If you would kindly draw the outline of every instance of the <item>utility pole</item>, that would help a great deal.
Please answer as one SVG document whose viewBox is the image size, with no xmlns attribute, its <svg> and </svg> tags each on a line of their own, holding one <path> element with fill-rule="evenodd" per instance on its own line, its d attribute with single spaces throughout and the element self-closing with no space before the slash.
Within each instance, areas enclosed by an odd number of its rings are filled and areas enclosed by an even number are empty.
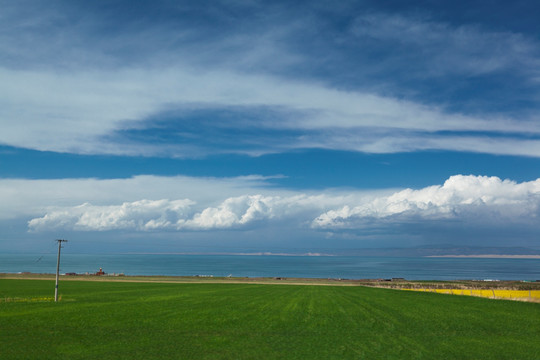
<svg viewBox="0 0 540 360">
<path fill-rule="evenodd" d="M 60 258 L 61 246 L 62 242 L 67 242 L 67 240 L 61 239 L 57 239 L 56 242 L 58 242 L 58 252 L 57 263 L 56 274 L 55 293 L 55 302 L 59 301 L 58 300 L 58 290 L 59 276 Z"/>
</svg>

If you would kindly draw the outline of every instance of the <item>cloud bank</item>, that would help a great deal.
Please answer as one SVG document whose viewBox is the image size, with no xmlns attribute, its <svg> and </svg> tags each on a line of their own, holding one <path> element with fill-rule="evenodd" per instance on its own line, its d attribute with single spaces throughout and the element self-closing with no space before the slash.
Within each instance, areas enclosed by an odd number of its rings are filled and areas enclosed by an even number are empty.
<svg viewBox="0 0 540 360">
<path fill-rule="evenodd" d="M 317 228 L 361 228 L 379 222 L 383 224 L 407 222 L 418 222 L 434 220 L 456 220 L 469 223 L 490 223 L 496 225 L 518 223 L 528 223 L 537 221 L 540 208 L 540 179 L 530 182 L 518 183 L 508 180 L 502 180 L 497 177 L 473 176 L 456 175 L 451 177 L 442 185 L 436 185 L 417 190 L 407 189 L 395 193 L 389 196 L 381 197 L 367 203 L 354 206 L 346 206 L 322 214 L 313 221 L 313 226 Z"/>
<path fill-rule="evenodd" d="M 157 200 L 142 200 L 131 202 L 125 202 L 120 205 L 99 206 L 86 203 L 77 206 L 67 207 L 51 210 L 41 217 L 30 220 L 27 225 L 31 231 L 38 231 L 56 229 L 66 229 L 78 231 L 98 231 L 121 230 L 139 231 L 162 230 L 191 230 L 240 229 L 259 222 L 284 219 L 305 222 L 305 220 L 324 209 L 342 203 L 345 197 L 322 195 L 311 196 L 304 194 L 285 197 L 281 196 L 266 196 L 258 194 L 230 197 L 222 201 L 219 205 L 207 207 L 200 211 L 196 211 L 196 202 L 190 199 L 170 200 L 165 199 Z"/>
<path fill-rule="evenodd" d="M 403 224 L 466 224 L 471 227 L 483 227 L 487 226 L 515 228 L 525 225 L 539 229 L 538 218 L 540 211 L 540 180 L 520 183 L 495 177 L 455 175 L 451 177 L 442 184 L 415 190 L 406 189 L 381 195 L 375 192 L 344 195 L 330 192 L 315 194 L 293 193 L 277 195 L 252 194 L 227 197 L 217 201 L 219 192 L 215 191 L 216 205 L 197 204 L 197 199 L 155 200 L 140 200 L 113 205 L 93 205 L 86 203 L 74 206 L 58 206 L 50 209 L 44 215 L 31 219 L 28 223 L 29 230 L 35 232 L 57 229 L 65 229 L 79 231 L 106 231 L 113 230 L 136 231 L 205 231 L 229 229 L 241 230 L 262 228 L 266 226 L 283 226 L 282 230 L 303 228 L 315 231 L 360 231 L 375 228 L 391 230 L 392 226 L 399 226 Z"/>
</svg>

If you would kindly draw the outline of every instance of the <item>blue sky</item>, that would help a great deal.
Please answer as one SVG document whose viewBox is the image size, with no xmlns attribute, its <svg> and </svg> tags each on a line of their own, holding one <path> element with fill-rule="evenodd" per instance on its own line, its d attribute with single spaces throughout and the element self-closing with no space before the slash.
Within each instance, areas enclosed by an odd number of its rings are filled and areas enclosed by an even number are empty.
<svg viewBox="0 0 540 360">
<path fill-rule="evenodd" d="M 454 244 L 473 246 L 539 246 L 540 178 L 540 27 L 536 18 L 540 7 L 535 1 L 496 2 L 474 1 L 341 1 L 335 4 L 323 1 L 239 1 L 144 1 L 0 1 L 0 228 L 0 250 L 9 251 L 49 248 L 53 238 L 69 238 L 74 251 L 111 252 L 270 251 Z"/>
</svg>

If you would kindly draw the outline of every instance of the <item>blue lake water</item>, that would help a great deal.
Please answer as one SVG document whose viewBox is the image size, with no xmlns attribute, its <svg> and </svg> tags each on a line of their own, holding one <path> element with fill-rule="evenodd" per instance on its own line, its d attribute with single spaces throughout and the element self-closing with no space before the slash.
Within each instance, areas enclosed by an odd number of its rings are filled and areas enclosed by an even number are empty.
<svg viewBox="0 0 540 360">
<path fill-rule="evenodd" d="M 123 273 L 127 275 L 157 275 L 188 276 L 201 275 L 221 277 L 231 275 L 237 277 L 289 277 L 354 279 L 403 277 L 412 280 L 496 279 L 501 280 L 540 280 L 540 259 L 437 258 L 411 257 L 286 256 L 198 255 L 156 254 L 117 254 L 111 255 L 62 253 L 60 273 L 74 272 L 79 273 L 95 273 L 101 266 L 106 273 Z M 25 272 L 44 273 L 56 273 L 56 254 L 0 254 L 0 272 L 9 273 Z"/>
</svg>

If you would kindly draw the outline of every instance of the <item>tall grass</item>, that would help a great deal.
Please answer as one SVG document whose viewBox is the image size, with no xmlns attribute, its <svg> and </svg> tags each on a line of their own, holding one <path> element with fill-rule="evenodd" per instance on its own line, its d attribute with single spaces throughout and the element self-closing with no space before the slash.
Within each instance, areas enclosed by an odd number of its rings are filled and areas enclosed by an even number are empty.
<svg viewBox="0 0 540 360">
<path fill-rule="evenodd" d="M 46 301 L 4 301 L 4 299 L 36 299 L 49 297 L 55 285 L 49 281 L 15 280 L 0 280 L 0 359 L 437 359 L 529 359 L 540 352 L 540 305 L 536 304 L 370 288 L 356 287 L 232 284 L 179 284 L 88 282 L 62 282 L 61 287 L 62 301 L 58 303 Z"/>
</svg>

